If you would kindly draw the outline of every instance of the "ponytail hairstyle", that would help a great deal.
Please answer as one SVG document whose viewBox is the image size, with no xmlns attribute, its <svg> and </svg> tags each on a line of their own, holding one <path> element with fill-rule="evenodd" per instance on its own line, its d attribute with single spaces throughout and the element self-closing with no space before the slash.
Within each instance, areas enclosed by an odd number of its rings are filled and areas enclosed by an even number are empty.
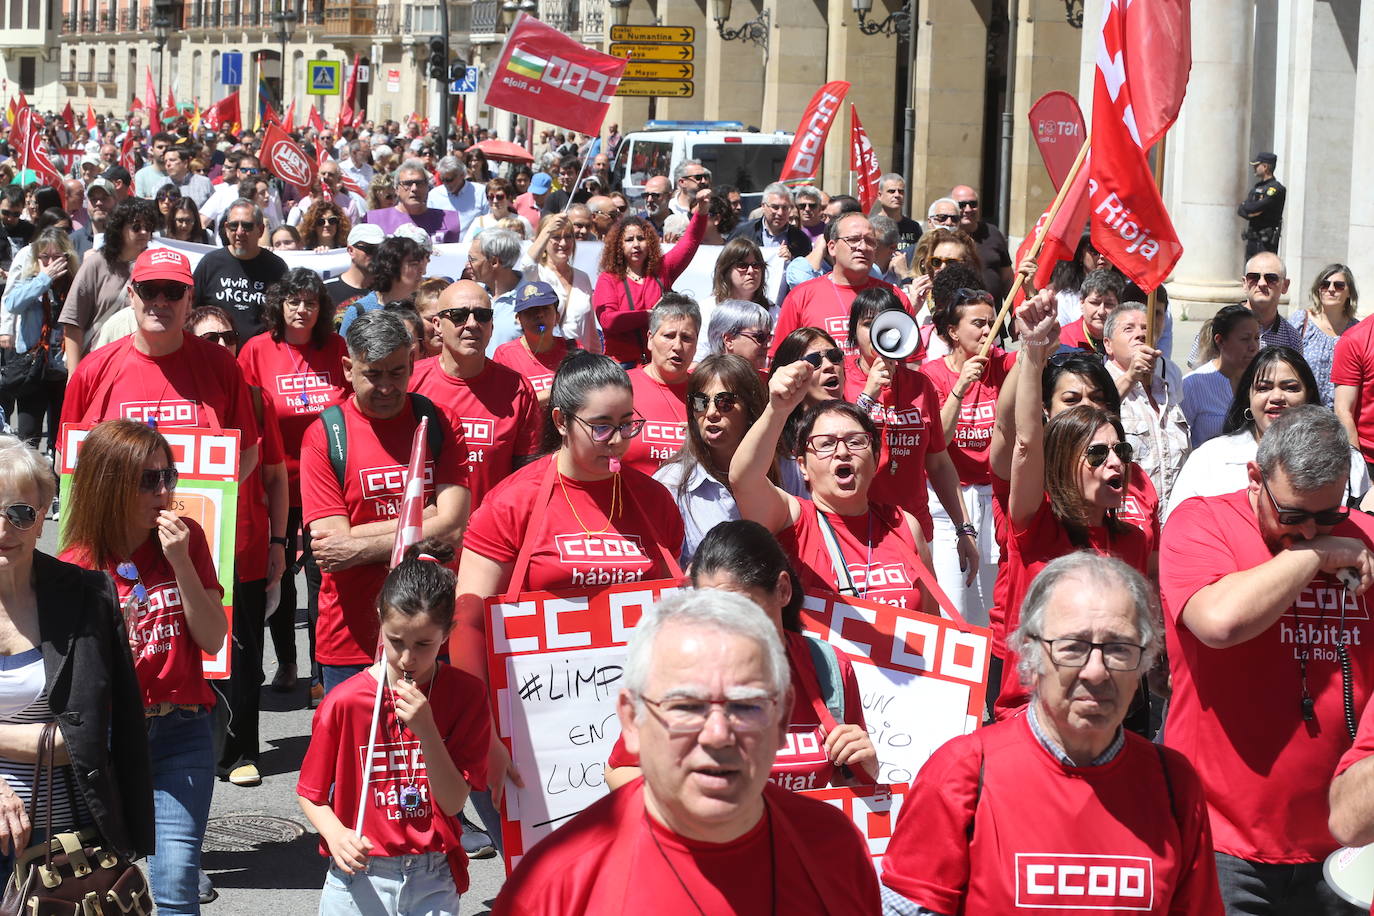
<svg viewBox="0 0 1374 916">
<path fill-rule="evenodd" d="M 616 387 L 633 393 L 632 384 L 625 370 L 614 360 L 607 356 L 576 348 L 565 356 L 555 374 L 545 414 L 541 446 L 541 454 L 551 454 L 562 446 L 562 436 L 553 420 L 553 410 L 558 408 L 570 428 L 576 412 L 584 407 L 592 392 L 604 387 Z"/>
<path fill-rule="evenodd" d="M 454 625 L 456 575 L 448 566 L 456 556 L 453 546 L 437 538 L 427 538 L 409 547 L 401 563 L 390 571 L 378 595 L 378 612 L 382 621 L 394 613 L 409 619 L 424 613 L 447 635 Z"/>
</svg>

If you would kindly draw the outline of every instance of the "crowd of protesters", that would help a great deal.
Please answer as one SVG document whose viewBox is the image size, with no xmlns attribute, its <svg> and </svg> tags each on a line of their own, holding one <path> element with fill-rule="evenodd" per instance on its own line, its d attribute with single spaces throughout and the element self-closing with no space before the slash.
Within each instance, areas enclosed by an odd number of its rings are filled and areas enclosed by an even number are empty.
<svg viewBox="0 0 1374 916">
<path fill-rule="evenodd" d="M 62 823 L 93 821 L 122 852 L 147 855 L 159 913 L 195 913 L 216 894 L 199 868 L 212 792 L 257 786 L 259 697 L 270 644 L 280 692 L 307 678 L 316 719 L 297 790 L 329 863 L 320 912 L 457 912 L 470 858 L 501 852 L 500 802 L 522 780 L 489 710 L 485 598 L 686 576 L 694 587 L 650 612 L 634 633 L 617 710 L 623 734 L 606 764 L 612 793 L 525 855 L 496 904 L 498 913 L 1008 913 L 1020 907 L 1192 913 L 1351 913 L 1321 874 L 1334 849 L 1374 840 L 1374 660 L 1367 590 L 1374 581 L 1374 323 L 1358 320 L 1356 277 L 1336 262 L 1294 287 L 1279 255 L 1262 251 L 1237 266 L 1242 300 L 1220 310 L 1177 359 L 1166 289 L 1147 296 L 1084 240 L 1041 290 L 965 184 L 909 215 L 903 178 L 885 174 L 871 214 L 853 196 L 769 183 L 755 212 L 690 158 L 628 200 L 611 170 L 620 130 L 598 139 L 548 132 L 530 142 L 532 165 L 489 161 L 481 129 L 445 145 L 417 120 L 295 132 L 306 154 L 321 162 L 313 187 L 292 188 L 263 169 L 260 133 L 144 128 L 138 118 L 73 131 L 51 119 L 53 150 L 76 150 L 61 191 L 0 160 L 0 459 L 0 850 L 11 862 L 29 841 L 33 722 L 58 721 L 71 800 Z M 874 782 L 878 762 L 850 661 L 816 657 L 799 624 L 802 595 L 827 591 L 938 615 L 941 601 L 994 635 L 984 726 L 941 747 L 916 777 L 877 877 L 852 824 L 791 789 Z M 170 511 L 178 474 L 165 432 L 185 426 L 238 433 L 239 486 L 231 595 L 225 596 L 204 529 Z M 92 570 L 62 587 L 106 615 L 89 648 L 115 716 L 52 671 L 48 613 L 63 563 Z M 428 420 L 422 541 L 390 568 L 412 437 Z M 384 733 L 406 760 L 356 831 L 354 822 L 378 683 Z M 90 428 L 64 505 L 51 473 L 65 423 Z M 893 359 L 871 331 L 892 310 L 914 318 L 912 356 Z M 346 267 L 326 277 L 282 258 L 289 251 L 346 253 Z M 718 251 L 709 290 L 693 296 L 679 281 L 700 251 Z M 232 601 L 231 677 L 209 682 L 199 659 L 223 646 Z M 436 245 L 458 243 L 467 255 L 459 276 L 431 269 Z M 45 518 L 61 522 L 61 561 L 35 553 Z M 846 715 L 826 714 L 816 677 L 849 696 Z M 1018 271 L 1028 283 L 1004 328 L 996 317 Z M 578 244 L 603 245 L 596 276 L 573 265 Z M 788 735 L 816 737 L 811 758 L 790 756 Z M 309 656 L 298 658 L 293 627 L 304 612 Z M 128 712 L 138 691 L 147 729 L 129 729 Z"/>
</svg>

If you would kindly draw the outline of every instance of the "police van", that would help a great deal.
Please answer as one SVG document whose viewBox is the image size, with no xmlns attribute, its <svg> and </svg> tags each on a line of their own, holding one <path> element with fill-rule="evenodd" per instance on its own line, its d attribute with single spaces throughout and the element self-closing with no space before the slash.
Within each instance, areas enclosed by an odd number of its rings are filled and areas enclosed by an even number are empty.
<svg viewBox="0 0 1374 916">
<path fill-rule="evenodd" d="M 712 186 L 731 185 L 741 192 L 746 215 L 761 204 L 763 188 L 779 176 L 793 139 L 792 132 L 765 133 L 746 129 L 740 121 L 677 121 L 655 120 L 647 122 L 643 130 L 628 133 L 623 136 L 612 170 L 619 178 L 624 192 L 634 204 L 639 204 L 646 179 L 656 174 L 666 175 L 671 182 L 674 169 L 685 160 L 698 159 L 712 174 Z"/>
</svg>

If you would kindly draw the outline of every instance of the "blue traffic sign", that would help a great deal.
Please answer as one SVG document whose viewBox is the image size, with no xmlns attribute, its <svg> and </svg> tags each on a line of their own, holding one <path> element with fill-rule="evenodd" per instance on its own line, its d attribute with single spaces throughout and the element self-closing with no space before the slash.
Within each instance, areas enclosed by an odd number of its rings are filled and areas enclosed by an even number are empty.
<svg viewBox="0 0 1374 916">
<path fill-rule="evenodd" d="M 340 62 L 315 60 L 308 62 L 306 93 L 310 95 L 336 95 L 341 93 L 340 80 L 342 66 Z"/>
<path fill-rule="evenodd" d="M 470 94 L 478 92 L 478 67 L 470 66 L 465 68 L 464 78 L 452 81 L 449 86 L 449 94 Z"/>
<path fill-rule="evenodd" d="M 243 52 L 226 52 L 221 55 L 222 70 L 221 75 L 221 84 L 227 86 L 238 86 L 242 84 L 243 62 Z"/>
</svg>

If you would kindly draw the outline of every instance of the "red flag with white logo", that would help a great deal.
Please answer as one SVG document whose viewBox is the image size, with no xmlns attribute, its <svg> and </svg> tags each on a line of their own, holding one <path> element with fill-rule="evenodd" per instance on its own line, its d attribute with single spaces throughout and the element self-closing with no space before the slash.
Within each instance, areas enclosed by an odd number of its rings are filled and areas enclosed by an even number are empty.
<svg viewBox="0 0 1374 916">
<path fill-rule="evenodd" d="M 1041 96 L 1028 112 L 1032 136 L 1056 191 L 1063 183 L 1087 135 L 1084 118 L 1076 99 L 1071 94 L 1056 89 Z"/>
<path fill-rule="evenodd" d="M 75 131 L 75 113 L 69 99 L 60 116 L 69 131 Z"/>
<path fill-rule="evenodd" d="M 240 108 L 239 91 L 235 90 L 224 98 L 214 103 L 207 108 L 203 118 L 204 123 L 209 129 L 217 131 L 231 131 L 240 125 Z"/>
<path fill-rule="evenodd" d="M 56 190 L 65 208 L 66 202 L 66 193 L 62 176 L 50 159 L 42 141 L 41 122 L 29 107 L 26 105 L 18 110 L 12 133 L 14 156 L 11 161 L 18 160 L 21 170 L 33 170 L 43 183 Z"/>
<path fill-rule="evenodd" d="M 851 103 L 851 158 L 850 169 L 858 175 L 858 196 L 864 213 L 869 213 L 877 202 L 881 172 L 876 154 L 861 123 L 855 106 Z"/>
<path fill-rule="evenodd" d="M 812 98 L 802 117 L 778 180 L 790 184 L 804 183 L 814 178 L 818 172 L 826 138 L 851 84 L 845 81 L 833 81 L 821 87 Z"/>
<path fill-rule="evenodd" d="M 1189 31 L 1188 7 L 1180 0 L 1129 0 L 1107 0 L 1097 57 L 1089 180 L 1090 225 L 1094 246 L 1145 291 L 1155 290 L 1167 277 L 1183 251 L 1146 159 L 1147 148 L 1171 125 L 1181 102 L 1190 60 L 1160 59 L 1159 54 L 1186 54 Z M 1145 86 L 1155 80 L 1162 81 L 1167 90 Z M 1150 134 L 1142 134 L 1140 126 L 1145 125 Z M 1140 101 L 1134 94 L 1142 86 Z"/>
<path fill-rule="evenodd" d="M 627 63 L 626 59 L 611 56 L 584 46 L 548 24 L 522 13 L 510 31 L 484 98 L 484 104 L 590 135 L 598 135 Z"/>
<path fill-rule="evenodd" d="M 120 149 L 119 164 L 127 170 L 131 176 L 136 173 L 137 169 L 134 134 L 133 128 L 127 128 Z"/>
<path fill-rule="evenodd" d="M 304 152 L 276 122 L 266 127 L 260 152 L 261 165 L 272 174 L 296 188 L 303 195 L 308 194 L 316 178 L 317 170 L 314 162 Z"/>
</svg>

